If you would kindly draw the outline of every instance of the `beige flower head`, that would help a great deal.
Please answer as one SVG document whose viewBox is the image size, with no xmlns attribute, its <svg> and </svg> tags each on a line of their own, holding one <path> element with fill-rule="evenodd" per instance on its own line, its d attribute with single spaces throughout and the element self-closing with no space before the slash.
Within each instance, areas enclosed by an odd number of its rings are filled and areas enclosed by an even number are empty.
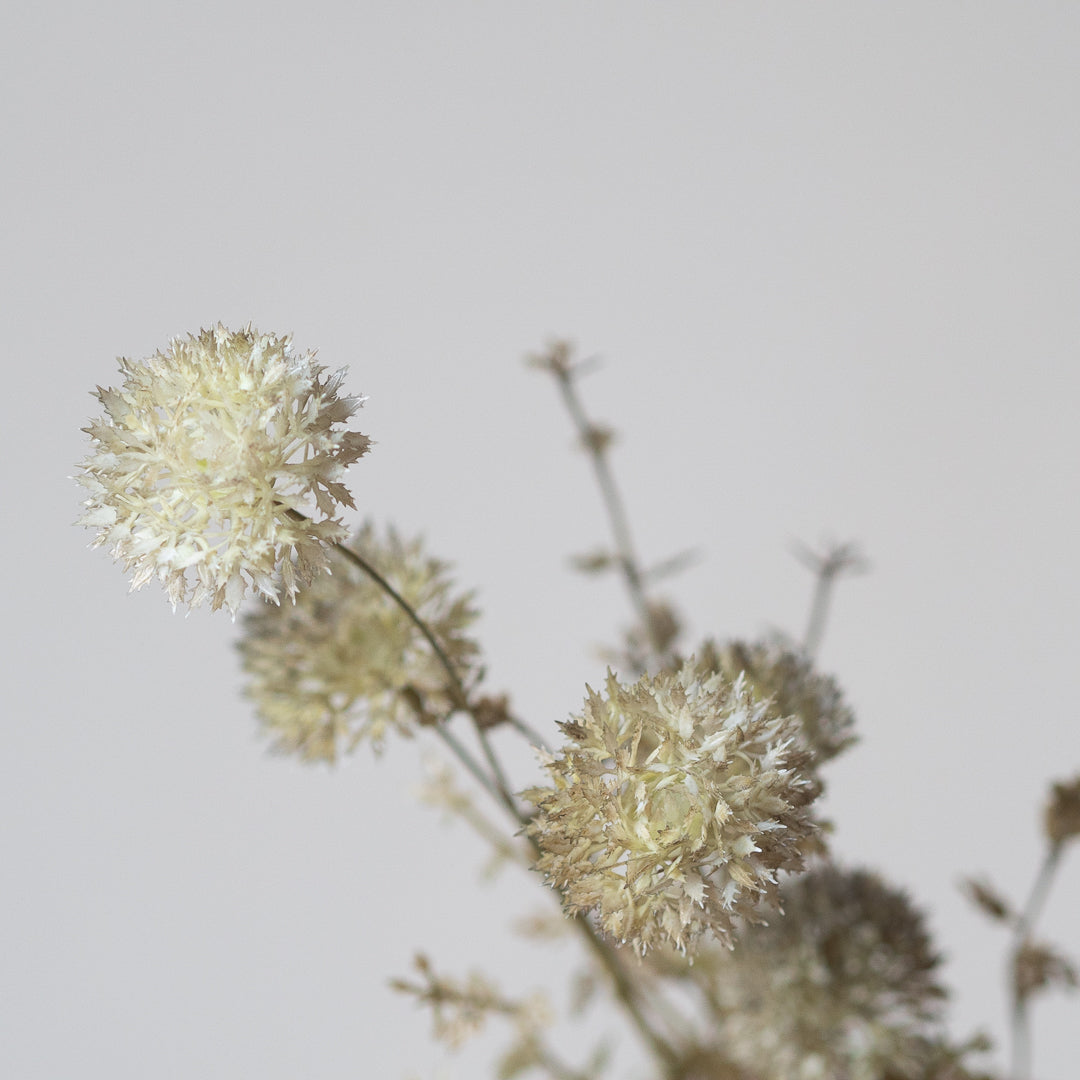
<svg viewBox="0 0 1080 1080">
<path fill-rule="evenodd" d="M 96 395 L 107 412 L 85 429 L 95 445 L 78 479 L 90 492 L 80 524 L 100 530 L 91 546 L 111 545 L 112 555 L 133 572 L 132 590 L 158 577 L 173 604 L 225 606 L 234 614 L 249 588 L 274 601 L 327 566 L 326 548 L 346 535 L 336 512 L 354 503 L 342 480 L 346 467 L 366 452 L 371 440 L 343 427 L 361 403 L 359 398 L 338 396 L 344 370 L 326 378 L 311 353 L 295 354 L 289 338 L 261 334 L 250 327 L 235 333 L 221 325 L 170 343 L 168 349 L 140 362 L 120 360 L 124 381 L 120 388 L 98 388 Z"/>
<path fill-rule="evenodd" d="M 668 942 L 682 949 L 709 931 L 727 941 L 739 916 L 755 921 L 758 902 L 775 898 L 778 871 L 803 869 L 803 850 L 815 829 L 807 807 L 819 790 L 815 779 L 805 772 L 811 755 L 795 743 L 796 724 L 755 699 L 742 679 L 731 681 L 718 673 L 703 677 L 692 659 L 680 669 L 623 686 L 609 671 L 605 695 L 589 690 L 582 714 L 561 725 L 568 742 L 559 757 L 545 761 L 553 786 L 524 793 L 539 808 L 529 830 L 542 851 L 537 866 L 561 893 L 569 913 L 592 912 L 606 934 L 641 951 Z"/>
<path fill-rule="evenodd" d="M 245 616 L 240 650 L 250 682 L 246 693 L 254 699 L 260 719 L 280 751 L 297 753 L 306 760 L 331 762 L 365 738 L 380 747 L 389 729 L 408 734 L 417 723 L 433 723 L 451 710 L 455 702 L 447 673 L 431 646 L 398 604 L 364 572 L 335 552 L 332 576 L 322 575 L 297 593 L 295 605 L 276 607 L 263 605 Z M 420 540 L 404 541 L 391 529 L 383 539 L 366 523 L 351 543 L 383 575 L 433 632 L 463 683 L 471 677 L 480 650 L 466 632 L 476 615 L 469 595 L 455 594 L 443 563 L 424 555 Z"/>
<path fill-rule="evenodd" d="M 768 1062 L 762 1074 L 768 1080 L 809 1080 L 826 1076 L 851 1080 L 924 1080 L 933 1075 L 942 1057 L 940 1014 L 945 992 L 937 978 L 940 961 L 920 915 L 905 894 L 888 886 L 873 873 L 843 871 L 829 864 L 785 883 L 780 893 L 785 915 L 747 929 L 732 952 L 716 950 L 694 967 L 694 978 L 705 978 L 724 1019 L 717 1032 L 718 1043 L 738 1064 L 755 1069 Z"/>
</svg>

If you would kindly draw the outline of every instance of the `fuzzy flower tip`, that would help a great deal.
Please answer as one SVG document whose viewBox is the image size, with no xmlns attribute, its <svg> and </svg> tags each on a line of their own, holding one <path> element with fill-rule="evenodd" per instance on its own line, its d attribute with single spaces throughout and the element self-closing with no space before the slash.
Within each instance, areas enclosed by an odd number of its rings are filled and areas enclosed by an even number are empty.
<svg viewBox="0 0 1080 1080">
<path fill-rule="evenodd" d="M 120 360 L 124 381 L 118 389 L 98 387 L 96 395 L 107 412 L 85 428 L 95 446 L 78 480 L 90 492 L 80 524 L 100 530 L 92 546 L 107 544 L 132 575 L 133 591 L 157 576 L 173 604 L 225 606 L 234 614 L 248 588 L 277 603 L 281 590 L 293 597 L 298 585 L 327 567 L 326 548 L 346 535 L 335 512 L 354 503 L 342 480 L 346 467 L 365 453 L 371 442 L 365 435 L 342 429 L 363 399 L 338 396 L 344 370 L 325 378 L 312 353 L 295 354 L 289 338 L 260 334 L 251 327 L 235 333 L 220 325 L 169 344 L 168 349 L 140 362 Z M 323 519 L 311 520 L 313 508 Z"/>
<path fill-rule="evenodd" d="M 605 695 L 589 689 L 583 712 L 561 726 L 568 741 L 560 756 L 545 761 L 553 786 L 524 793 L 538 808 L 529 830 L 542 851 L 537 866 L 562 893 L 569 913 L 593 912 L 605 933 L 642 951 L 667 942 L 682 949 L 709 931 L 727 942 L 738 917 L 757 922 L 756 905 L 775 899 L 778 871 L 803 869 L 803 851 L 815 829 L 808 809 L 819 788 L 808 772 L 811 755 L 796 742 L 797 721 L 780 715 L 753 696 L 742 677 L 732 682 L 719 673 L 704 676 L 691 658 L 681 669 L 623 685 L 609 671 Z"/>
<path fill-rule="evenodd" d="M 455 705 L 447 673 L 431 646 L 400 607 L 373 580 L 337 552 L 333 555 L 333 578 L 323 575 L 298 592 L 294 606 L 262 606 L 246 615 L 240 649 L 249 681 L 247 690 L 276 749 L 312 761 L 332 761 L 364 739 L 380 748 L 388 730 L 408 734 L 417 723 L 434 723 Z M 367 523 L 354 538 L 352 546 L 387 579 L 432 631 L 462 682 L 470 682 L 480 650 L 466 632 L 476 616 L 471 597 L 454 591 L 443 563 L 424 554 L 420 540 L 403 541 L 392 529 L 383 538 Z"/>
</svg>

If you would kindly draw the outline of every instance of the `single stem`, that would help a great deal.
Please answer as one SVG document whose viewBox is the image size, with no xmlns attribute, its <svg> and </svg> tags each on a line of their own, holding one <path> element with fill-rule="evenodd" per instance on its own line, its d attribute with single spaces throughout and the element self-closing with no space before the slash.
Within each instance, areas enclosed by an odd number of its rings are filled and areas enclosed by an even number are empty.
<svg viewBox="0 0 1080 1080">
<path fill-rule="evenodd" d="M 504 800 L 496 782 L 487 776 L 464 746 L 460 742 L 448 729 L 444 722 L 432 726 L 435 733 L 444 743 L 467 770 L 495 800 L 502 804 Z"/>
<path fill-rule="evenodd" d="M 594 436 L 595 428 L 588 419 L 574 384 L 574 376 L 571 370 L 564 368 L 554 371 L 561 394 L 592 462 L 614 538 L 617 559 L 633 605 L 648 635 L 653 652 L 659 660 L 663 649 L 663 644 L 656 631 L 645 592 L 643 576 L 634 548 L 627 514 L 602 444 Z"/>
<path fill-rule="evenodd" d="M 867 563 L 853 544 L 840 544 L 834 546 L 823 555 L 819 555 L 800 545 L 796 547 L 796 556 L 815 573 L 815 586 L 802 645 L 803 651 L 808 657 L 815 657 L 824 636 L 833 589 L 837 578 L 845 573 L 858 573 L 866 569 Z"/>
<path fill-rule="evenodd" d="M 472 718 L 486 759 L 492 771 L 493 780 L 486 776 L 461 744 L 449 733 L 444 722 L 433 725 L 437 733 L 484 788 L 508 808 L 520 825 L 527 824 L 528 820 L 517 807 L 505 774 L 493 751 L 486 731 L 478 721 L 467 692 L 452 662 L 431 630 L 407 600 L 360 554 L 341 543 L 335 543 L 335 549 L 365 573 L 398 604 L 431 646 L 450 679 L 451 696 L 456 709 L 468 713 Z"/>
<path fill-rule="evenodd" d="M 335 543 L 334 547 L 342 555 L 365 573 L 394 600 L 430 644 L 451 682 L 451 694 L 456 709 L 467 712 L 476 720 L 466 689 L 454 665 L 431 630 L 415 610 L 388 581 L 370 563 L 354 550 L 341 543 Z M 544 739 L 525 722 L 516 717 L 508 716 L 507 722 L 537 746 L 544 746 Z M 288 511 L 293 518 L 304 519 L 304 515 L 294 511 Z M 482 730 L 478 722 L 477 729 Z"/>
<path fill-rule="evenodd" d="M 1034 924 L 1044 907 L 1055 874 L 1060 861 L 1063 844 L 1055 843 L 1049 846 L 1026 903 L 1015 926 L 1014 936 L 1017 944 L 1021 944 L 1029 938 Z"/>
<path fill-rule="evenodd" d="M 431 646 L 450 679 L 451 695 L 457 708 L 467 712 L 471 712 L 466 690 L 455 667 L 433 633 L 413 608 L 389 582 L 365 559 L 354 550 L 341 543 L 334 543 L 336 550 L 365 573 L 389 595 L 407 615 Z"/>
<path fill-rule="evenodd" d="M 556 1080 L 591 1080 L 587 1075 L 562 1062 L 546 1044 L 537 1038 L 535 1043 L 538 1063 Z"/>
<path fill-rule="evenodd" d="M 1012 1000 L 1011 1031 L 1012 1052 L 1011 1073 L 1013 1080 L 1029 1080 L 1031 1067 L 1031 1040 L 1028 996 L 1018 984 L 1016 976 L 1016 965 L 1021 952 L 1029 942 L 1034 925 L 1046 902 L 1061 857 L 1062 843 L 1052 843 L 1048 848 L 1033 885 L 1027 901 L 1015 924 L 1011 957 Z"/>
<path fill-rule="evenodd" d="M 809 657 L 815 655 L 823 638 L 827 617 L 831 591 L 836 575 L 823 570 L 817 575 L 814 592 L 806 629 L 803 639 L 803 650 Z"/>
<path fill-rule="evenodd" d="M 616 995 L 659 1060 L 663 1063 L 667 1077 L 674 1078 L 681 1074 L 679 1055 L 662 1036 L 655 1032 L 640 1006 L 636 989 L 613 951 L 599 936 L 593 927 L 583 915 L 572 920 L 577 924 L 590 947 L 611 978 L 615 988 Z"/>
<path fill-rule="evenodd" d="M 530 1036 L 531 1051 L 534 1056 L 533 1063 L 546 1071 L 553 1080 L 592 1080 L 586 1074 L 575 1069 L 561 1060 L 539 1036 L 534 1033 Z"/>
<path fill-rule="evenodd" d="M 514 716 L 510 716 L 506 719 L 509 724 L 529 741 L 531 745 L 547 752 L 548 748 L 545 740 L 539 733 L 539 732 L 524 721 Z"/>
<path fill-rule="evenodd" d="M 1012 1059 L 1010 1073 L 1012 1080 L 1027 1080 L 1030 1074 L 1031 1051 L 1030 1026 L 1026 997 L 1017 993 L 1014 986 L 1011 1020 Z"/>
<path fill-rule="evenodd" d="M 482 750 L 495 779 L 495 783 L 499 798 L 521 826 L 528 825 L 530 818 L 521 812 L 514 798 L 506 775 L 491 743 L 486 729 L 477 724 L 477 734 Z"/>
</svg>

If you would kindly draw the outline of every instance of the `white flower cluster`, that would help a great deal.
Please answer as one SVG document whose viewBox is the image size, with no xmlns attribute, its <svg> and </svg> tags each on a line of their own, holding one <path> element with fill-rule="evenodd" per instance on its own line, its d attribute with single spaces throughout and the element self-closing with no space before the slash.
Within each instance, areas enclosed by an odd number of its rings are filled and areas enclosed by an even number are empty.
<svg viewBox="0 0 1080 1080">
<path fill-rule="evenodd" d="M 167 350 L 140 362 L 120 360 L 124 381 L 118 389 L 98 387 L 97 396 L 107 412 L 85 429 L 95 445 L 78 479 L 90 492 L 80 524 L 100 530 L 92 546 L 106 544 L 133 574 L 132 590 L 158 577 L 173 604 L 210 602 L 213 610 L 225 606 L 234 614 L 248 588 L 274 601 L 326 567 L 326 548 L 346 536 L 335 511 L 355 505 L 342 480 L 345 468 L 366 452 L 371 442 L 365 435 L 342 429 L 361 401 L 338 393 L 345 372 L 326 377 L 311 353 L 296 355 L 289 338 L 261 334 L 249 327 L 236 333 L 220 325 L 184 339 L 174 339 Z M 319 522 L 309 518 L 314 509 L 324 516 Z"/>
</svg>

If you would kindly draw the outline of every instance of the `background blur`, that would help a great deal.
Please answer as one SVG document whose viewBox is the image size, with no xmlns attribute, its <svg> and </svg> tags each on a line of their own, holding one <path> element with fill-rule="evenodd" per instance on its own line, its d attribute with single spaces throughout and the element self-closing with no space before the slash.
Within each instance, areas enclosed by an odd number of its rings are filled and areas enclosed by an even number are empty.
<svg viewBox="0 0 1080 1080">
<path fill-rule="evenodd" d="M 616 581 L 577 578 L 564 559 L 607 538 L 600 504 L 550 380 L 522 368 L 521 357 L 559 334 L 606 361 L 581 387 L 592 412 L 621 431 L 614 459 L 646 562 L 698 545 L 704 558 L 669 586 L 696 637 L 803 629 L 812 580 L 789 552 L 793 540 L 857 539 L 874 572 L 841 584 L 822 656 L 857 708 L 863 742 L 829 771 L 838 853 L 911 889 L 947 953 L 956 1036 L 980 1026 L 1004 1039 L 1003 933 L 970 910 L 955 888 L 961 875 L 983 873 L 1019 903 L 1041 858 L 1039 818 L 1048 783 L 1080 769 L 1075 691 L 1080 625 L 1076 472 L 1080 266 L 1080 8 L 1068 4 L 402 3 L 106 3 L 7 3 L 1 17 L 4 405 L 7 444 L 5 717 L 0 766 L 0 1075 L 15 1078 L 480 1078 L 506 1035 L 496 1027 L 455 1057 L 429 1040 L 430 1017 L 386 988 L 420 947 L 447 973 L 483 965 L 509 992 L 562 983 L 575 949 L 539 949 L 511 935 L 512 919 L 546 904 L 535 882 L 511 869 L 493 886 L 480 883 L 481 846 L 410 793 L 434 741 L 392 742 L 380 762 L 366 748 L 333 772 L 268 755 L 245 701 L 227 615 L 173 615 L 157 586 L 128 597 L 122 573 L 74 527 L 81 491 L 68 480 L 89 447 L 79 430 L 100 408 L 86 391 L 117 382 L 116 355 L 140 357 L 215 321 L 291 333 L 369 399 L 358 426 L 378 443 L 349 480 L 361 509 L 427 540 L 480 595 L 491 679 L 537 727 L 563 720 L 604 673 L 594 650 L 631 617 Z M 1080 999 L 1052 996 L 1035 1009 L 1035 1072 L 1043 1080 L 1073 1077 Z M 1080 850 L 1068 854 L 1042 932 L 1080 956 Z M 523 787 L 536 774 L 520 752 L 513 757 Z"/>
</svg>

